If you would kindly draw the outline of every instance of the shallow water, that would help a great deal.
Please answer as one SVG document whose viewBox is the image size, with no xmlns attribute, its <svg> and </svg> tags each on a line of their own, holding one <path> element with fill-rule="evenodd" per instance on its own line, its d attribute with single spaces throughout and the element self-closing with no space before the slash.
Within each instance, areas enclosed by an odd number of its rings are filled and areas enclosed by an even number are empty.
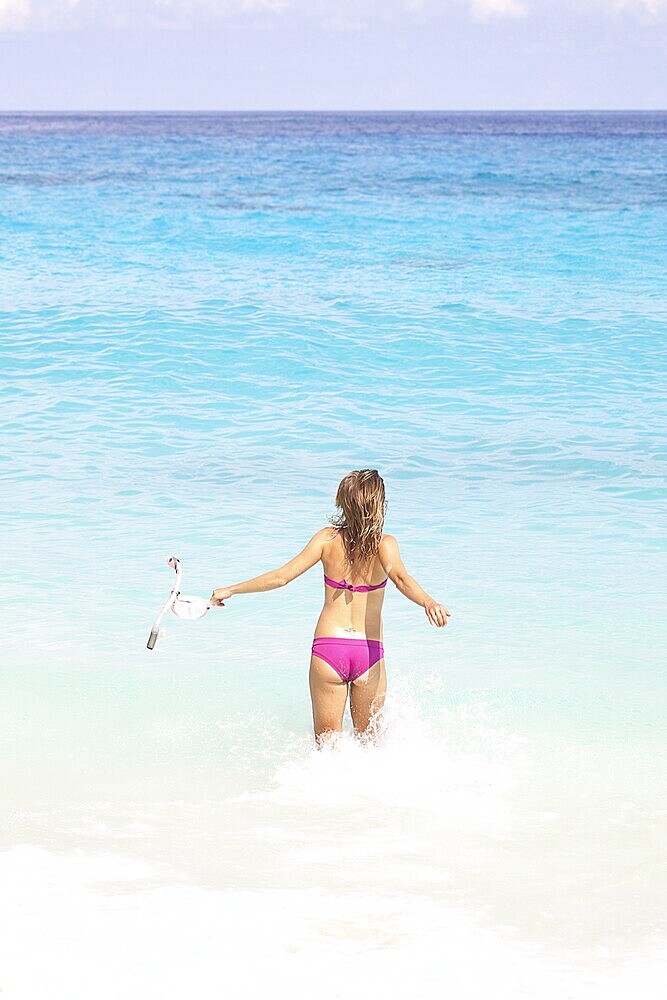
<svg viewBox="0 0 667 1000">
<path fill-rule="evenodd" d="M 1 331 L 5 653 L 1 675 L 4 812 L 0 840 L 15 961 L 8 971 L 7 995 L 146 995 L 141 969 L 157 970 L 155 919 L 174 952 L 160 973 L 177 990 L 208 979 L 237 996 L 257 995 L 262 976 L 247 965 L 258 944 L 270 959 L 277 995 L 305 996 L 321 963 L 340 959 L 365 988 L 404 996 L 408 967 L 421 996 L 626 996 L 631 988 L 651 997 L 659 981 L 662 726 L 658 712 L 665 627 L 665 290 L 667 114 L 586 115 L 206 115 L 0 116 Z M 361 746 L 347 732 L 337 752 L 313 752 L 306 678 L 308 649 L 323 587 L 316 569 L 282 592 L 235 600 L 192 625 L 171 618 L 153 654 L 144 649 L 150 625 L 172 582 L 165 556 L 182 558 L 185 591 L 199 594 L 286 561 L 326 519 L 340 475 L 366 465 L 381 469 L 389 492 L 388 524 L 415 576 L 453 611 L 447 632 L 429 629 L 421 610 L 388 592 L 386 630 L 390 695 L 381 745 Z M 88 944 L 91 957 L 75 984 L 58 943 L 69 932 Z M 24 951 L 36 935 L 60 973 L 47 989 Z M 99 935 L 125 949 L 128 965 L 100 974 Z M 334 974 L 319 986 L 322 997 L 346 995 Z M 206 913 L 208 932 L 193 942 L 187 923 Z M 227 972 L 213 967 L 224 937 Z"/>
</svg>

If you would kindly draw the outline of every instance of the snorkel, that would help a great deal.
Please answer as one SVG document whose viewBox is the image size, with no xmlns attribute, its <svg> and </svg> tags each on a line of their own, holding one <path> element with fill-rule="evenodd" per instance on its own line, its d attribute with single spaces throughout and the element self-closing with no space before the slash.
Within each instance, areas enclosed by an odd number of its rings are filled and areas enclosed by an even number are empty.
<svg viewBox="0 0 667 1000">
<path fill-rule="evenodd" d="M 182 571 L 179 559 L 173 555 L 166 559 L 168 565 L 175 570 L 176 576 L 175 583 L 171 590 L 168 598 L 154 621 L 146 647 L 151 651 L 155 646 L 157 639 L 161 633 L 160 624 L 164 616 L 170 611 L 183 620 L 196 620 L 204 616 L 212 606 L 209 602 L 202 598 L 181 595 L 180 590 L 182 575 Z"/>
</svg>

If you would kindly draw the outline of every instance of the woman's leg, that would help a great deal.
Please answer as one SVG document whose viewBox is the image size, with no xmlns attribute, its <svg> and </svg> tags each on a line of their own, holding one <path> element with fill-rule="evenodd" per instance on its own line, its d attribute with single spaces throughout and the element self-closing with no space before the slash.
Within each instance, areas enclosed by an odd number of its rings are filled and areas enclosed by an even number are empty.
<svg viewBox="0 0 667 1000">
<path fill-rule="evenodd" d="M 343 718 L 347 697 L 347 683 L 342 680 L 334 669 L 325 661 L 316 656 L 311 656 L 309 680 L 312 704 L 315 736 L 318 744 L 327 733 L 338 733 L 342 731 Z"/>
<path fill-rule="evenodd" d="M 386 692 L 386 674 L 384 660 L 382 658 L 350 685 L 350 710 L 355 731 L 362 733 L 366 732 L 373 719 L 383 706 Z"/>
</svg>

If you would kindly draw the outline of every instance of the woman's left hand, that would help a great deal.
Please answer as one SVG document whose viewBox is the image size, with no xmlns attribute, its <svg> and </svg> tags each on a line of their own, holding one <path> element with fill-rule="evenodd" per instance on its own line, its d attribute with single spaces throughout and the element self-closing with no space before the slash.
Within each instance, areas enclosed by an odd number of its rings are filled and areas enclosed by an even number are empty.
<svg viewBox="0 0 667 1000">
<path fill-rule="evenodd" d="M 444 605 L 432 600 L 425 605 L 425 612 L 431 624 L 437 627 L 443 627 L 447 625 L 447 620 L 451 613 Z"/>
<path fill-rule="evenodd" d="M 210 599 L 210 603 L 215 606 L 224 606 L 224 601 L 228 599 L 232 596 L 232 591 L 228 588 L 218 588 L 213 591 Z"/>
</svg>

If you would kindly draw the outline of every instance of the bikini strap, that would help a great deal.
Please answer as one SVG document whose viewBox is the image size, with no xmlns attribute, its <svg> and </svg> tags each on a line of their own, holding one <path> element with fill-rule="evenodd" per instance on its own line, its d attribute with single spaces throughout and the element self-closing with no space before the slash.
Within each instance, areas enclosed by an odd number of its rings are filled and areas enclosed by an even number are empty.
<svg viewBox="0 0 667 1000">
<path fill-rule="evenodd" d="M 352 592 L 371 592 L 386 587 L 388 577 L 384 581 L 377 585 L 365 585 L 355 586 L 346 582 L 346 580 L 338 581 L 333 580 L 324 574 L 325 585 L 326 584 L 334 589 L 345 589 Z"/>
</svg>

